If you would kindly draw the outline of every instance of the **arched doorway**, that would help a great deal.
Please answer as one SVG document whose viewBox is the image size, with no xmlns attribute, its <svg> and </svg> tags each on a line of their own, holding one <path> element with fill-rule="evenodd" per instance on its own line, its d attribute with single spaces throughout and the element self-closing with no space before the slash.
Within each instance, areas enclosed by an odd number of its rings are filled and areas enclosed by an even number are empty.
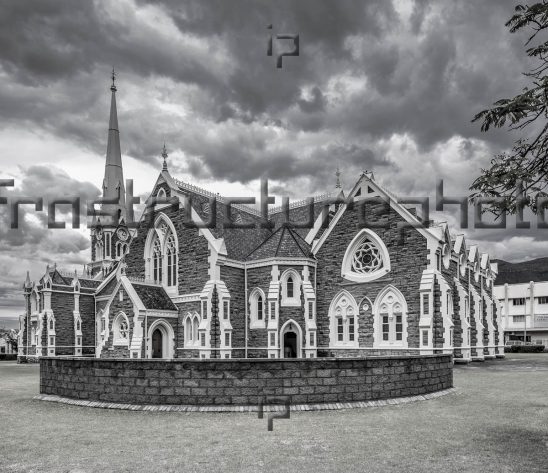
<svg viewBox="0 0 548 473">
<path fill-rule="evenodd" d="M 299 325 L 294 321 L 289 319 L 282 327 L 280 333 L 281 334 L 280 339 L 281 343 L 280 350 L 280 358 L 301 358 L 302 333 Z"/>
<path fill-rule="evenodd" d="M 170 359 L 174 358 L 174 341 L 175 337 L 173 328 L 170 323 L 164 319 L 160 319 L 152 323 L 148 332 L 149 334 L 147 342 L 147 351 L 146 358 L 157 358 Z"/>
<path fill-rule="evenodd" d="M 158 328 L 156 329 L 155 329 L 152 335 L 152 358 L 163 358 L 163 336 L 162 331 Z"/>
<path fill-rule="evenodd" d="M 295 332 L 290 332 L 288 331 L 284 333 L 284 358 L 297 358 L 297 336 Z"/>
</svg>

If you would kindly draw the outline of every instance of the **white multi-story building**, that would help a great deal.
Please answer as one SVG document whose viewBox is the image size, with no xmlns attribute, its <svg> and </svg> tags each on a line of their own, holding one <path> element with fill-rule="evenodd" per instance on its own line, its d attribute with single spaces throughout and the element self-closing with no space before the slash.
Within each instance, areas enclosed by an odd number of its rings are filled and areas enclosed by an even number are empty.
<svg viewBox="0 0 548 473">
<path fill-rule="evenodd" d="M 502 324 L 505 336 L 505 342 L 514 341 L 522 341 L 531 342 L 548 346 L 548 266 L 546 258 L 539 259 L 515 264 L 499 261 L 499 273 L 495 282 L 494 294 L 501 306 Z"/>
</svg>

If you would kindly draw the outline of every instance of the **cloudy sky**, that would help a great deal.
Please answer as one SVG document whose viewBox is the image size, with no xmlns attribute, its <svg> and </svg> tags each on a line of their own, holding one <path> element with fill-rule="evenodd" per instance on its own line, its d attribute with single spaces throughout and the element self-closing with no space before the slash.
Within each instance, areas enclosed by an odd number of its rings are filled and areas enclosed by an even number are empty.
<svg viewBox="0 0 548 473">
<path fill-rule="evenodd" d="M 125 176 L 134 179 L 137 194 L 147 195 L 161 166 L 160 151 L 165 140 L 170 153 L 169 166 L 173 176 L 228 195 L 256 194 L 260 177 L 267 177 L 276 194 L 300 198 L 333 189 L 337 164 L 341 168 L 343 187 L 351 188 L 359 170 L 374 170 L 377 179 L 400 196 L 435 195 L 435 180 L 444 178 L 446 193 L 467 195 L 467 188 L 495 153 L 510 147 L 514 138 L 505 130 L 483 134 L 470 118 L 499 98 L 515 95 L 525 84 L 521 73 L 529 67 L 523 51 L 524 36 L 510 34 L 503 23 L 513 14 L 514 1 L 435 0 L 242 1 L 210 0 L 149 2 L 138 0 L 87 1 L 7 0 L 0 3 L 0 179 L 15 179 L 15 189 L 0 189 L 2 196 L 55 198 L 78 195 L 84 201 L 98 196 L 102 180 L 108 126 L 110 70 L 117 70 L 118 106 Z M 28 269 L 34 279 L 42 275 L 49 261 L 71 270 L 90 259 L 87 229 L 46 230 L 47 214 L 25 207 L 19 229 L 11 230 L 5 205 L 0 213 L 0 316 L 15 316 L 22 311 L 21 285 Z M 548 246 L 542 234 L 510 230 L 464 231 L 495 257 L 511 260 L 545 256 Z M 275 56 L 267 57 L 267 41 L 271 34 L 300 34 L 300 57 L 284 58 L 282 69 L 276 69 Z M 273 40 L 274 54 L 291 46 L 289 41 Z M 456 223 L 454 212 L 448 212 L 447 220 Z"/>
</svg>

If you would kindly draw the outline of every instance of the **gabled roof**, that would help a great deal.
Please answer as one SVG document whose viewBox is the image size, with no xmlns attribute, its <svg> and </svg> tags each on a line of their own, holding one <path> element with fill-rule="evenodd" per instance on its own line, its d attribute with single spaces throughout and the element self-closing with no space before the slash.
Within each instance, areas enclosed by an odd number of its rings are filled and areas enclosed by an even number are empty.
<svg viewBox="0 0 548 473">
<path fill-rule="evenodd" d="M 283 258 L 313 258 L 310 247 L 300 235 L 291 227 L 287 225 L 282 225 L 247 256 L 245 260 L 256 260 L 276 257 Z"/>
<path fill-rule="evenodd" d="M 177 307 L 173 303 L 163 287 L 158 285 L 140 284 L 132 281 L 131 284 L 146 309 L 165 310 L 170 310 L 177 311 Z"/>
</svg>

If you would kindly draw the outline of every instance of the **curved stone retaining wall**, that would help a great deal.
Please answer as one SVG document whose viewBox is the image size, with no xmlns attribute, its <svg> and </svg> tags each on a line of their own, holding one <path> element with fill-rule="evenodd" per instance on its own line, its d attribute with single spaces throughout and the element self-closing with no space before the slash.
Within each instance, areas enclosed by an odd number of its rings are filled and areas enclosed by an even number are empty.
<svg viewBox="0 0 548 473">
<path fill-rule="evenodd" d="M 40 363 L 40 393 L 87 400 L 120 403 L 151 404 L 213 405 L 256 405 L 261 396 L 289 396 L 291 404 L 300 404 L 363 401 L 418 395 L 451 388 L 453 384 L 453 365 L 451 355 L 362 358 L 287 360 L 260 359 L 232 360 L 157 360 L 66 358 L 41 358 Z"/>
</svg>

